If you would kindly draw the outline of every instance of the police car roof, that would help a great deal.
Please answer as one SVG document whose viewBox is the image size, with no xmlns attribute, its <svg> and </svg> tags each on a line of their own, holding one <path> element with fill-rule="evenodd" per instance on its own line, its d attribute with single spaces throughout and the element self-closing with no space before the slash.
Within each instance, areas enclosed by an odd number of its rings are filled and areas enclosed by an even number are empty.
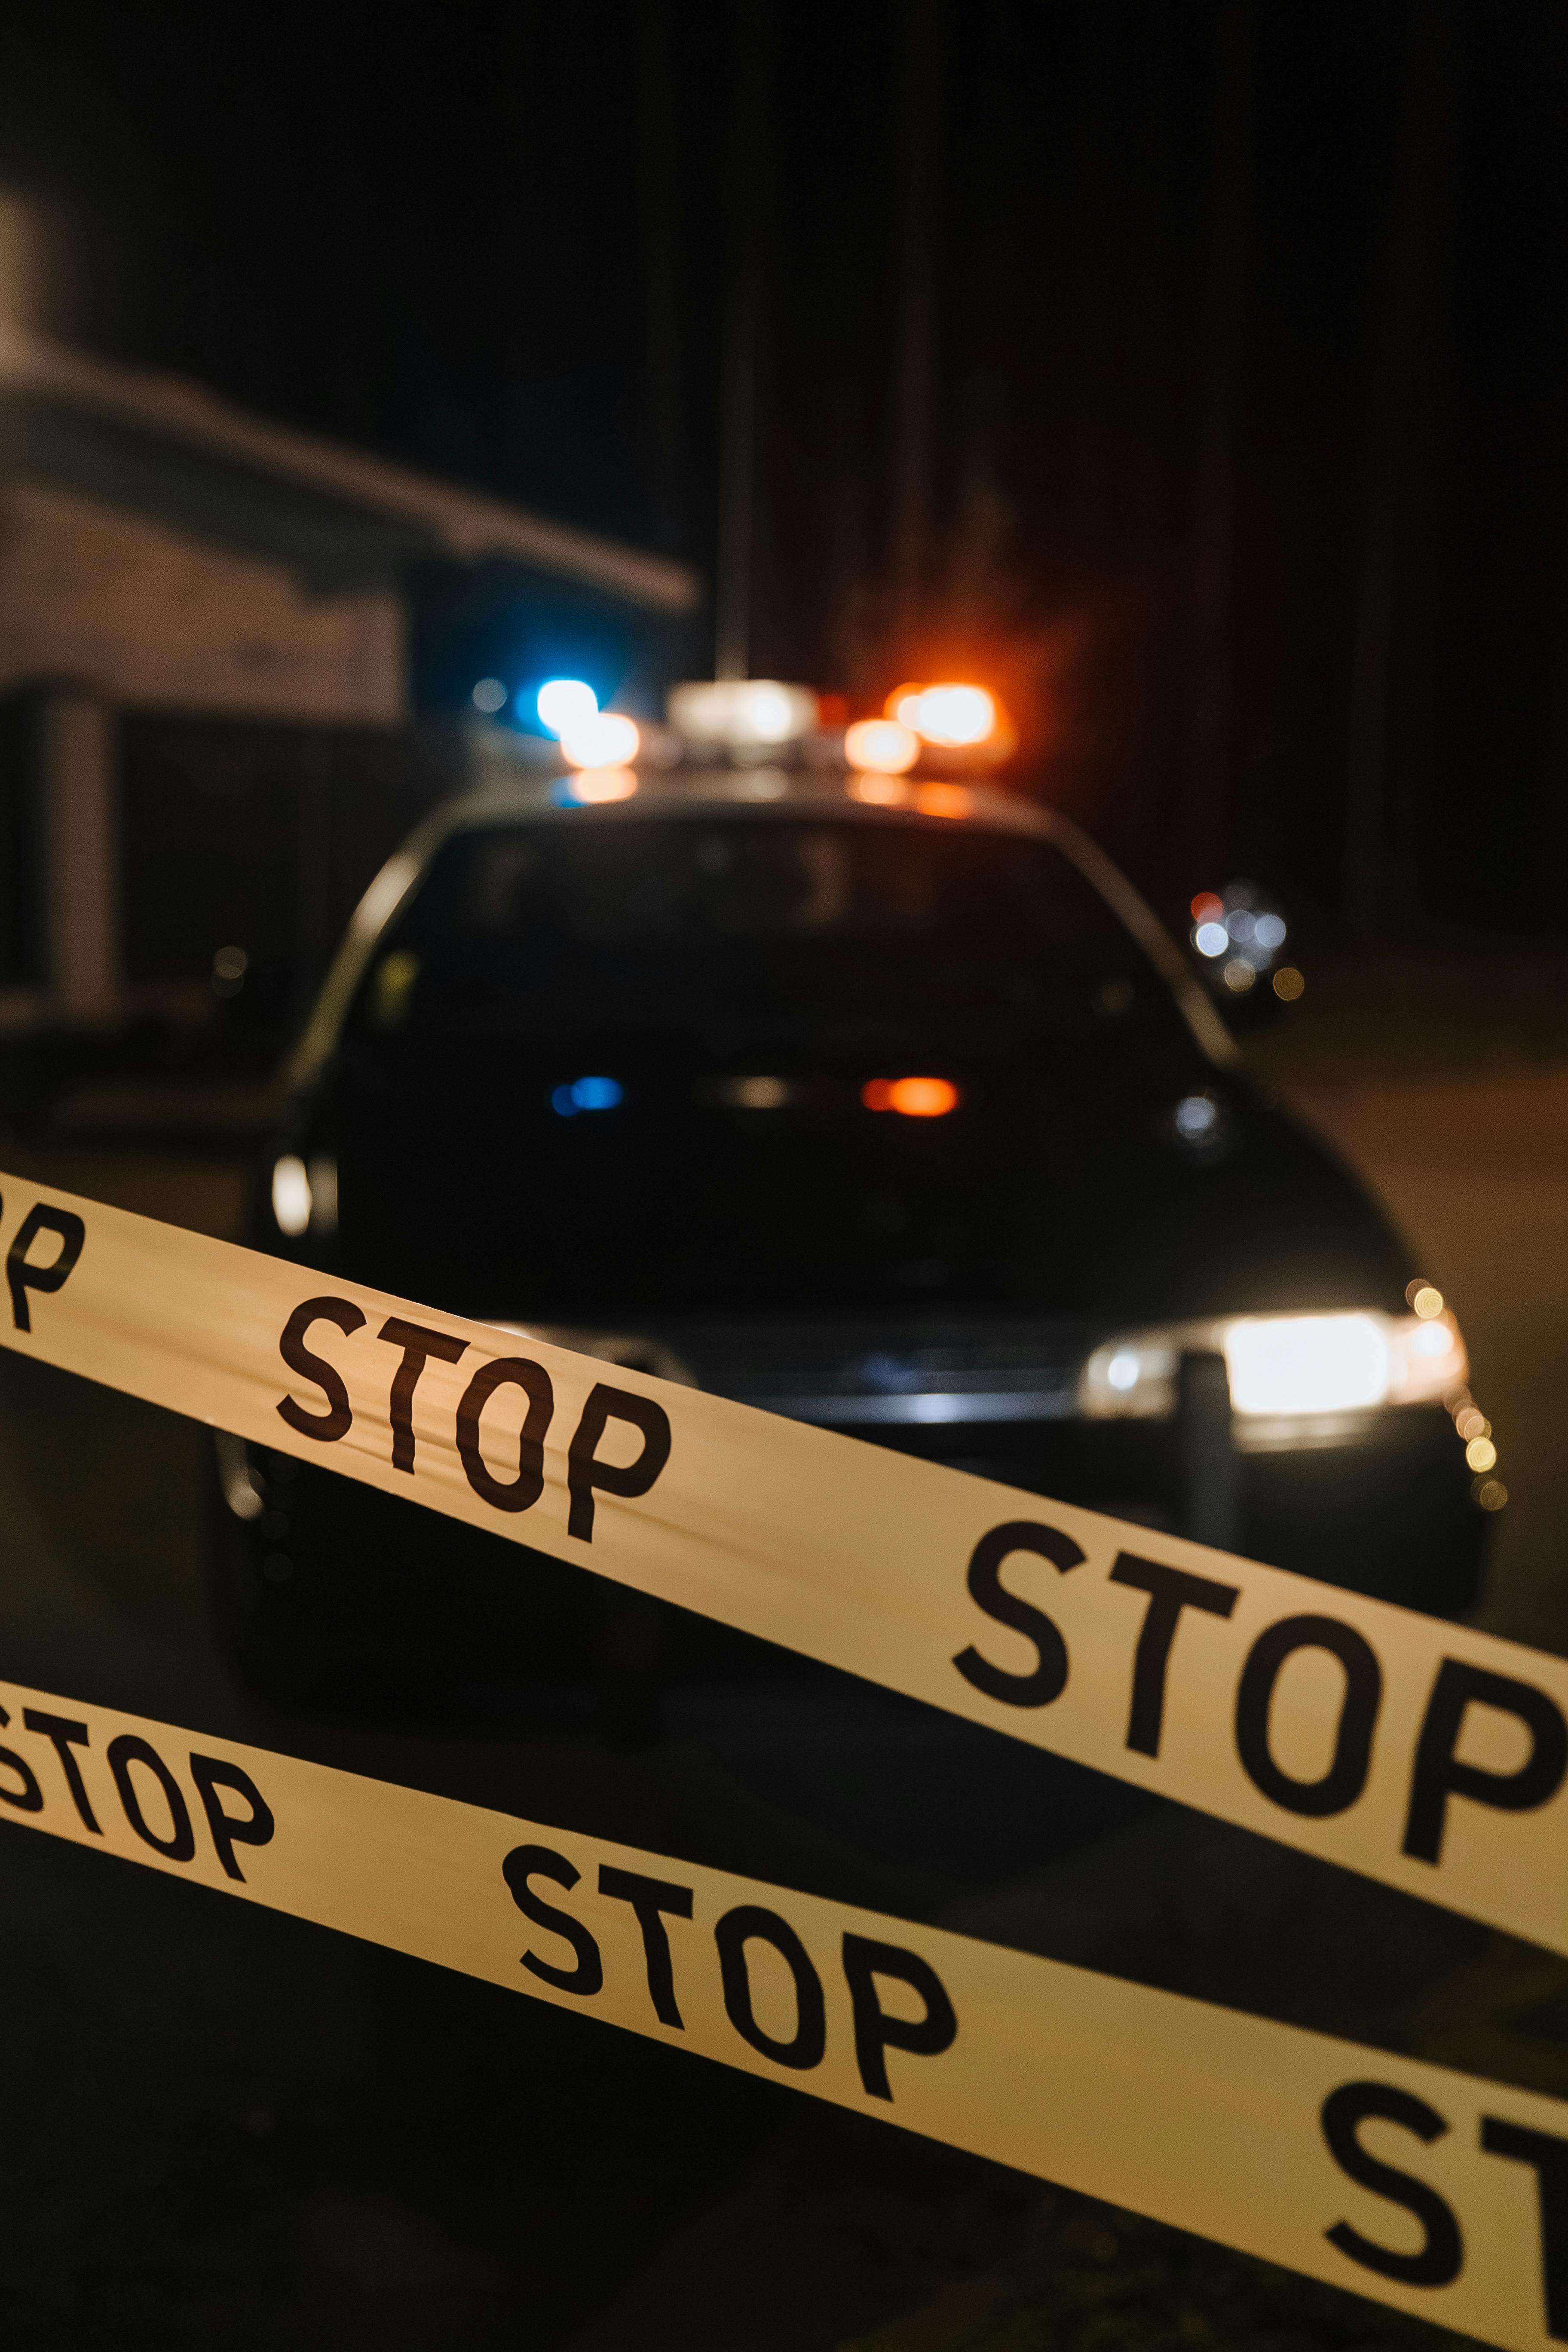
<svg viewBox="0 0 1568 2352">
<path fill-rule="evenodd" d="M 786 809 L 849 821 L 907 817 L 1055 839 L 1075 830 L 1053 813 L 992 786 L 915 778 L 872 778 L 838 767 L 685 765 L 616 772 L 491 772 L 437 814 L 441 835 L 465 826 L 552 818 L 621 821 L 673 814 Z"/>
</svg>

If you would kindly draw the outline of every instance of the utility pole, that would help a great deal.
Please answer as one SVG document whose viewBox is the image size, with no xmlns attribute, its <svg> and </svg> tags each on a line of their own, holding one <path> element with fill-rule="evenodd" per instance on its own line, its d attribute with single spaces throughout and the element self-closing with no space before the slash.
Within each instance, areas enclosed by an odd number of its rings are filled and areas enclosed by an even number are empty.
<svg viewBox="0 0 1568 2352">
<path fill-rule="evenodd" d="M 1217 885 L 1226 849 L 1226 761 L 1230 731 L 1230 638 L 1235 556 L 1235 492 L 1247 244 L 1249 113 L 1248 20 L 1244 0 L 1229 0 L 1219 19 L 1207 281 L 1198 410 L 1195 508 L 1188 598 L 1186 810 L 1183 833 L 1188 875 L 1205 887 Z"/>
<path fill-rule="evenodd" d="M 721 680 L 745 678 L 750 671 L 752 580 L 755 533 L 758 346 L 768 102 L 773 27 L 771 0 L 737 0 L 735 86 L 729 166 L 731 216 L 730 275 L 722 364 L 718 539 L 716 573 L 715 677 Z"/>
<path fill-rule="evenodd" d="M 1429 457 L 1436 266 L 1449 130 L 1448 113 L 1457 26 L 1452 0 L 1415 0 L 1409 11 L 1405 102 L 1373 347 L 1360 572 L 1355 595 L 1342 885 L 1346 928 L 1354 939 L 1374 936 L 1401 899 L 1413 898 L 1425 717 L 1420 706 L 1433 681 L 1417 656 L 1426 588 L 1411 541 L 1423 495 L 1422 460 Z"/>
<path fill-rule="evenodd" d="M 905 40 L 900 102 L 900 263 L 893 461 L 891 552 L 892 623 L 896 640 L 906 645 L 919 630 L 927 574 L 934 431 L 935 241 L 940 32 L 938 0 L 904 0 Z"/>
<path fill-rule="evenodd" d="M 668 0 L 637 0 L 636 15 L 641 142 L 640 193 L 646 353 L 651 431 L 650 503 L 657 539 L 668 553 L 679 552 L 684 545 L 684 473 L 681 428 L 681 364 L 682 352 L 675 92 Z"/>
</svg>

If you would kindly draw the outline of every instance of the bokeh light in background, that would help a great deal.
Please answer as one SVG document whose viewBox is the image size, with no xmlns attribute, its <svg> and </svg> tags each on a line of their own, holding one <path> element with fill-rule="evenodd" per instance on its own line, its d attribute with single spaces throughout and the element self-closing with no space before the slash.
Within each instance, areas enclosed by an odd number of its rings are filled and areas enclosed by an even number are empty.
<svg viewBox="0 0 1568 2352">
<path fill-rule="evenodd" d="M 1273 972 L 1274 960 L 1289 934 L 1285 918 L 1264 899 L 1255 884 L 1239 877 L 1227 884 L 1222 892 L 1201 890 L 1190 899 L 1191 943 L 1200 956 L 1219 966 L 1219 977 L 1226 992 L 1235 998 L 1247 995 L 1260 980 L 1268 974 L 1273 993 L 1282 1002 L 1290 1002 L 1302 993 L 1304 984 L 1298 971 Z"/>
</svg>

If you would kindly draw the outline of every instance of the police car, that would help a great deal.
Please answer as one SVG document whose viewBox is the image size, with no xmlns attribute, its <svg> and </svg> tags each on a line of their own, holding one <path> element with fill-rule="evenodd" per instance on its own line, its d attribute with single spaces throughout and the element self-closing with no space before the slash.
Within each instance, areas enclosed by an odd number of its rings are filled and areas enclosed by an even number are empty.
<svg viewBox="0 0 1568 2352">
<path fill-rule="evenodd" d="M 1252 1081 L 1195 964 L 1100 849 L 1066 818 L 988 783 L 947 689 L 910 689 L 891 719 L 826 735 L 802 689 L 760 683 L 677 692 L 667 731 L 557 700 L 561 754 L 531 770 L 496 730 L 474 791 L 437 812 L 374 882 L 296 1050 L 282 1126 L 255 1175 L 247 1239 L 274 1255 L 831 1429 L 1439 1613 L 1462 1613 L 1477 1596 L 1487 1517 L 1465 1446 L 1474 1408 L 1457 1322 L 1357 1181 Z M 303 1695 L 392 1664 L 546 1689 L 605 1646 L 653 1639 L 578 1570 L 492 1540 L 270 1451 L 221 1438 L 222 1607 L 237 1657 L 255 1679 Z M 664 1626 L 659 1673 L 701 1653 L 702 1629 Z"/>
</svg>

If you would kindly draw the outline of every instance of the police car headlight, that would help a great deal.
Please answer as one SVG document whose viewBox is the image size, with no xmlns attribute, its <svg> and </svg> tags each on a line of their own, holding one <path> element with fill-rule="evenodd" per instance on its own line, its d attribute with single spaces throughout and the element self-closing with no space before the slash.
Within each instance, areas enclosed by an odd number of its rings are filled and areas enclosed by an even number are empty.
<svg viewBox="0 0 1568 2352">
<path fill-rule="evenodd" d="M 1089 1419 L 1163 1419 L 1175 1411 L 1180 1358 L 1189 1352 L 1220 1353 L 1226 1360 L 1232 1409 L 1239 1416 L 1279 1420 L 1362 1413 L 1389 1405 L 1440 1401 L 1463 1384 L 1468 1369 L 1465 1346 L 1453 1315 L 1395 1317 L 1369 1310 L 1341 1313 L 1232 1317 L 1184 1323 L 1119 1336 L 1094 1350 L 1082 1370 L 1078 1392 L 1079 1412 Z"/>
<path fill-rule="evenodd" d="M 1226 1328 L 1222 1339 L 1233 1410 L 1239 1413 L 1281 1416 L 1365 1411 L 1384 1404 L 1390 1392 L 1390 1349 L 1382 1317 L 1367 1313 L 1239 1318 Z"/>
</svg>

